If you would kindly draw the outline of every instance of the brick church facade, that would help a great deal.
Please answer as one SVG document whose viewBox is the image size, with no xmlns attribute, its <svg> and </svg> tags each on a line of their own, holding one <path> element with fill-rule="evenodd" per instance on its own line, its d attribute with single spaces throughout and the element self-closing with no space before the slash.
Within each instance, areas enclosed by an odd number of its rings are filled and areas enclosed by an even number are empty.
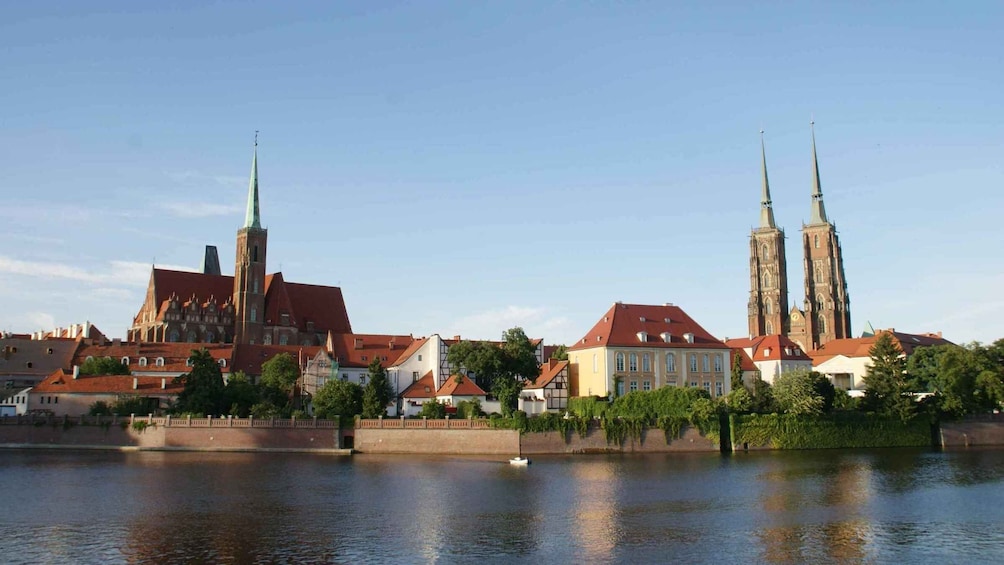
<svg viewBox="0 0 1004 565">
<path fill-rule="evenodd" d="M 777 334 L 786 336 L 807 351 L 816 349 L 829 341 L 851 337 L 850 307 L 841 249 L 835 225 L 828 220 L 823 203 L 814 132 L 812 136 L 813 182 L 809 223 L 802 226 L 802 246 L 804 273 L 804 297 L 802 309 L 793 304 L 789 309 L 784 231 L 777 226 L 774 219 L 769 188 L 764 145 L 761 138 L 762 170 L 761 217 L 759 226 L 753 229 L 750 238 L 750 296 L 748 306 L 749 333 L 751 337 Z"/>
<path fill-rule="evenodd" d="M 328 332 L 351 333 L 351 327 L 340 288 L 287 282 L 281 272 L 266 275 L 268 231 L 262 227 L 260 217 L 256 142 L 254 151 L 245 223 L 238 231 L 234 277 L 220 274 L 215 248 L 208 248 L 202 272 L 185 272 L 153 268 L 145 299 L 128 332 L 128 340 L 138 342 L 168 342 L 297 345 L 316 346 L 325 344 Z"/>
</svg>

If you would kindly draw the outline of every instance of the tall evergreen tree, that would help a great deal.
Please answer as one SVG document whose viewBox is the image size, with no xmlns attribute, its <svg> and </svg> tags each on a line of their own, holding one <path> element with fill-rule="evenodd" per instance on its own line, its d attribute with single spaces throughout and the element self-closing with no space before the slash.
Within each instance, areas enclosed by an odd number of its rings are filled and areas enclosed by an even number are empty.
<svg viewBox="0 0 1004 565">
<path fill-rule="evenodd" d="M 387 377 L 387 371 L 382 367 L 380 358 L 375 356 L 368 366 L 368 374 L 367 383 L 363 390 L 362 405 L 362 418 L 374 418 L 386 415 L 387 406 L 393 397 L 393 393 Z"/>
<path fill-rule="evenodd" d="M 176 400 L 173 411 L 177 413 L 186 413 L 204 415 L 215 415 L 222 414 L 228 407 L 224 405 L 226 401 L 225 387 L 220 368 L 206 348 L 199 350 L 193 350 L 189 360 L 192 369 L 187 373 L 176 377 L 175 381 L 183 384 L 184 388 Z"/>
<path fill-rule="evenodd" d="M 733 353 L 733 362 L 731 374 L 731 383 L 730 381 L 731 390 L 734 391 L 744 387 L 743 379 L 742 356 L 741 352 L 735 351 Z"/>
<path fill-rule="evenodd" d="M 915 413 L 915 404 L 907 386 L 906 363 L 902 351 L 889 332 L 883 332 L 878 337 L 869 352 L 871 363 L 864 378 L 866 388 L 863 403 L 864 408 L 881 414 L 898 417 L 905 421 L 910 419 Z"/>
</svg>

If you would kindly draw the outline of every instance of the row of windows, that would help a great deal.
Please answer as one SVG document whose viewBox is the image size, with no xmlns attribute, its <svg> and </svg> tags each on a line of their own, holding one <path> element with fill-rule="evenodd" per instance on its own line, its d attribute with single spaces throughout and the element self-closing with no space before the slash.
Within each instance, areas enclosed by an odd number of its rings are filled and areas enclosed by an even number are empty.
<svg viewBox="0 0 1004 565">
<path fill-rule="evenodd" d="M 148 366 L 148 357 L 141 357 L 137 360 L 140 367 L 144 367 Z M 159 357 L 154 360 L 154 365 L 160 367 L 165 366 L 165 358 Z M 132 360 L 127 356 L 120 359 L 121 364 L 128 366 Z M 222 367 L 227 367 L 227 359 L 220 359 L 216 362 Z M 190 360 L 186 360 L 186 366 L 191 366 L 192 364 Z M 89 356 L 85 359 L 88 361 L 93 360 L 93 356 Z"/>
<path fill-rule="evenodd" d="M 41 404 L 58 404 L 58 396 L 43 396 L 39 398 Z"/>
<path fill-rule="evenodd" d="M 631 372 L 638 372 L 639 355 L 633 352 L 627 356 L 622 352 L 617 352 L 615 358 L 615 370 L 622 373 L 625 369 L 625 357 L 628 361 L 627 370 Z M 710 361 L 714 359 L 714 372 L 722 372 L 724 363 L 722 354 L 717 354 L 712 357 L 708 354 L 703 354 L 701 367 L 704 372 L 710 372 Z M 676 372 L 676 355 L 670 352 L 665 355 L 665 364 L 666 372 Z M 652 372 L 652 359 L 649 353 L 642 353 L 641 358 L 642 372 Z M 694 372 L 698 371 L 698 362 L 699 358 L 697 354 L 690 354 L 690 370 Z M 593 370 L 597 372 L 597 359 L 594 354 L 593 363 Z"/>
<path fill-rule="evenodd" d="M 719 381 L 714 383 L 714 396 L 719 397 L 724 395 L 724 383 Z M 631 380 L 628 384 L 629 391 L 633 392 L 639 390 L 639 381 L 635 380 Z M 652 383 L 648 380 L 644 380 L 640 383 L 642 391 L 648 391 L 652 390 Z M 712 392 L 712 383 L 709 381 L 703 381 L 703 387 L 710 395 Z M 666 386 L 676 386 L 675 379 L 667 380 Z M 698 387 L 699 381 L 690 381 L 689 385 L 694 388 Z"/>
</svg>

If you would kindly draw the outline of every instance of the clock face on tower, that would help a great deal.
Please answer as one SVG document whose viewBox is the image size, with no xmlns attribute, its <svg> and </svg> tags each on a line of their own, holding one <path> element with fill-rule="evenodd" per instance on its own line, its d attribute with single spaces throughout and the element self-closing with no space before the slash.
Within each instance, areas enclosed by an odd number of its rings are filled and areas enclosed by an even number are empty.
<svg viewBox="0 0 1004 565">
<path fill-rule="evenodd" d="M 791 317 L 794 320 L 798 320 L 799 316 L 799 314 L 795 313 L 793 313 Z"/>
</svg>

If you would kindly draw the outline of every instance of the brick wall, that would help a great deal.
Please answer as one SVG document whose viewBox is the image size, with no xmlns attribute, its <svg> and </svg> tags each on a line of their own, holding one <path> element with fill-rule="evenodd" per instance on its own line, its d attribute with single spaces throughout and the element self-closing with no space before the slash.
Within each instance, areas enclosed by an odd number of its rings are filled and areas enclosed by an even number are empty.
<svg viewBox="0 0 1004 565">
<path fill-rule="evenodd" d="M 560 432 L 530 433 L 521 436 L 521 444 L 522 454 L 573 453 L 594 453 L 613 452 L 636 453 L 658 453 L 688 451 L 719 452 L 718 441 L 712 441 L 700 435 L 699 431 L 693 428 L 685 428 L 681 437 L 673 440 L 667 444 L 663 430 L 651 429 L 644 431 L 640 442 L 627 438 L 622 446 L 607 444 L 605 433 L 602 429 L 591 427 L 584 439 L 574 432 L 569 434 L 567 443 Z"/>
<path fill-rule="evenodd" d="M 354 447 L 357 451 L 364 453 L 454 454 L 517 455 L 519 451 L 520 436 L 518 431 L 512 430 L 450 429 L 375 429 L 361 428 L 355 430 Z"/>
<path fill-rule="evenodd" d="M 941 439 L 943 447 L 996 446 L 1004 445 L 1004 418 L 990 418 L 947 423 L 941 423 Z"/>
</svg>

